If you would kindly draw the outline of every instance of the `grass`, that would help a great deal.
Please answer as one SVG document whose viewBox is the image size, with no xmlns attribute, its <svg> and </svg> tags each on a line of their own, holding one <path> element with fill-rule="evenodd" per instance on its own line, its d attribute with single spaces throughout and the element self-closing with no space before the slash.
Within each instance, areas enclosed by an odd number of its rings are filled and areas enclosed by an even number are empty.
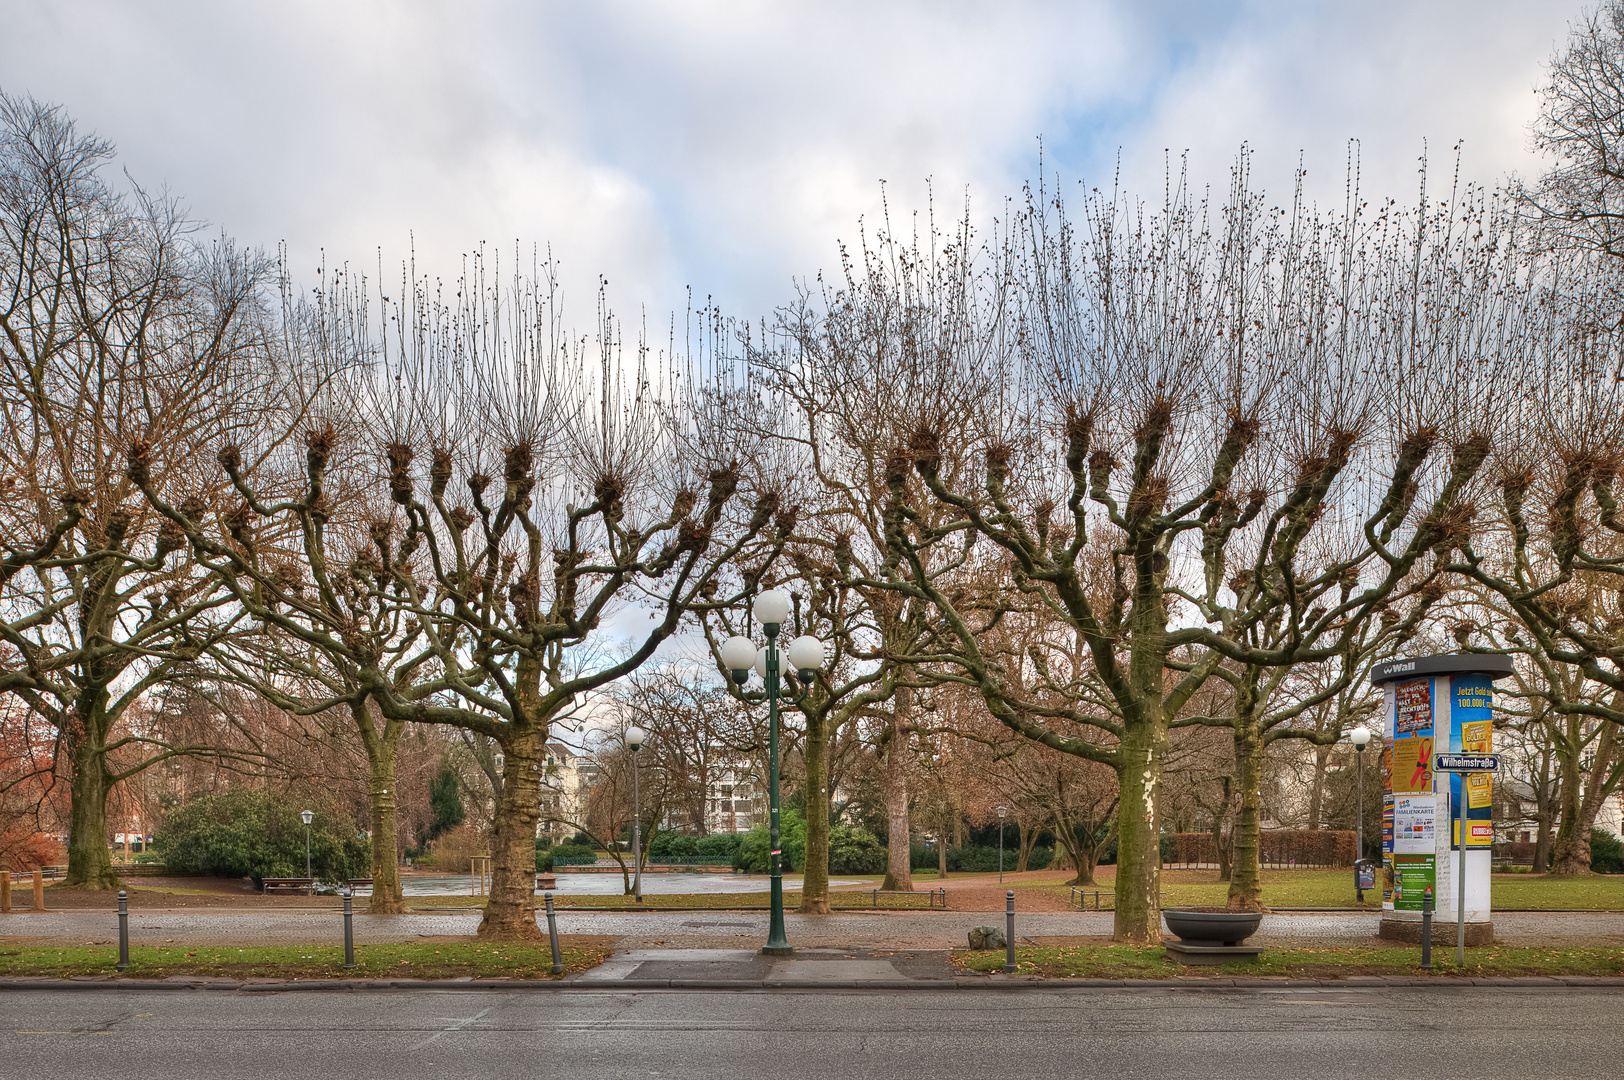
<svg viewBox="0 0 1624 1080">
<path fill-rule="evenodd" d="M 1497 911 L 1530 910 L 1624 910 L 1624 875 L 1581 878 L 1561 878 L 1521 874 L 1496 874 L 1491 876 L 1492 906 Z M 1262 870 L 1263 902 L 1272 909 L 1301 908 L 1358 908 L 1351 870 L 1267 870 Z M 1224 906 L 1229 885 L 1216 881 L 1216 870 L 1169 870 L 1163 872 L 1163 907 Z M 1014 889 L 1037 889 L 1069 902 L 1071 887 L 1050 882 L 1020 881 L 1010 884 Z M 1108 894 L 1114 887 L 1115 867 L 1097 868 L 1095 885 L 1086 888 Z M 1378 910 L 1382 906 L 1380 889 L 1366 891 L 1365 910 Z"/>
<path fill-rule="evenodd" d="M 160 978 L 176 975 L 285 978 L 289 979 L 409 977 L 434 979 L 467 976 L 482 978 L 552 979 L 550 950 L 544 946 L 494 943 L 411 943 L 356 946 L 356 969 L 343 969 L 343 948 L 336 946 L 143 946 L 130 948 L 131 965 L 125 977 Z M 0 949 L 0 976 L 76 976 L 117 975 L 117 948 L 98 946 Z M 594 967 L 611 952 L 606 942 L 568 943 L 561 950 L 566 975 Z"/>
<path fill-rule="evenodd" d="M 1058 978 L 1166 978 L 1181 975 L 1275 976 L 1333 978 L 1355 975 L 1410 975 L 1439 977 L 1499 977 L 1573 975 L 1624 975 L 1624 950 L 1613 948 L 1480 947 L 1466 950 L 1466 967 L 1455 968 L 1453 948 L 1434 947 L 1432 971 L 1420 969 L 1420 948 L 1270 948 L 1252 960 L 1239 960 L 1209 967 L 1189 967 L 1168 958 L 1163 948 L 1120 945 L 1082 945 L 1074 946 L 1032 946 L 1016 948 L 1018 973 Z M 952 962 L 968 972 L 1003 971 L 1004 951 L 955 951 Z"/>
</svg>

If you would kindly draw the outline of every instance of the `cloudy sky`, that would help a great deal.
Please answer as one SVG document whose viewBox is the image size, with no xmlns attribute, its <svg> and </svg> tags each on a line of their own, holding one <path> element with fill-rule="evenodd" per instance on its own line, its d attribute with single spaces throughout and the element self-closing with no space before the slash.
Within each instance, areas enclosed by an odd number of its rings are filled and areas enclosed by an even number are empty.
<svg viewBox="0 0 1624 1080">
<path fill-rule="evenodd" d="M 1285 197 L 1299 152 L 1305 156 L 1312 195 L 1340 205 L 1347 140 L 1359 139 L 1366 192 L 1411 196 L 1422 146 L 1449 167 L 1461 142 L 1465 175 L 1493 185 L 1509 171 L 1537 171 L 1526 136 L 1544 66 L 1585 5 L 1557 0 L 1365 0 L 1355 3 L 1140 0 L 1136 2 L 617 0 L 599 2 L 362 0 L 0 0 L 0 89 L 60 103 L 85 126 L 115 141 L 133 178 L 181 194 L 195 213 L 253 245 L 289 244 L 296 273 L 327 259 L 397 269 L 414 242 L 420 267 L 446 275 L 475 243 L 550 245 L 564 267 L 576 318 L 590 317 L 592 282 L 606 275 L 615 307 L 663 322 L 690 286 L 738 315 L 762 314 L 788 297 L 794 280 L 836 265 L 836 244 L 878 213 L 883 180 L 894 216 L 923 206 L 926 180 L 951 213 L 968 196 L 989 212 L 1039 172 L 1038 155 L 1067 184 L 1110 185 L 1119 159 L 1129 185 L 1157 199 L 1167 153 L 1188 150 L 1195 176 L 1219 184 L 1243 141 L 1255 148 L 1258 179 Z"/>
</svg>

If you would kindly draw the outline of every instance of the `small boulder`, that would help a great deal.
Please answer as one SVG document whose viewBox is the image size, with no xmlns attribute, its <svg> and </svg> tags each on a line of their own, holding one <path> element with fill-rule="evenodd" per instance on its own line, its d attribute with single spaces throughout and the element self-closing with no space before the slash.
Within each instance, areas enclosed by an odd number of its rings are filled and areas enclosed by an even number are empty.
<svg viewBox="0 0 1624 1080">
<path fill-rule="evenodd" d="M 969 949 L 978 951 L 985 950 L 1002 949 L 1006 948 L 1007 942 L 1004 931 L 996 926 L 977 926 L 970 930 L 968 936 Z"/>
</svg>

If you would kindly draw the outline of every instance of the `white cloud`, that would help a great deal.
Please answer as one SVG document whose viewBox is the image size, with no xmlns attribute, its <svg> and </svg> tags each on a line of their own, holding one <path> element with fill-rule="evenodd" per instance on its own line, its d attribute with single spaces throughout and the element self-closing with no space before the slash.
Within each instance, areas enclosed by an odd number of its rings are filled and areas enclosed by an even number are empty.
<svg viewBox="0 0 1624 1080">
<path fill-rule="evenodd" d="M 478 244 L 550 244 L 563 263 L 576 321 L 590 318 L 592 284 L 601 272 L 624 314 L 643 304 L 657 327 L 691 284 L 740 314 L 760 313 L 789 296 L 790 279 L 833 267 L 836 241 L 879 207 L 879 181 L 887 180 L 894 210 L 919 206 L 927 176 L 950 209 L 968 186 L 979 205 L 994 207 L 1036 169 L 1036 137 L 1065 175 L 1108 184 L 1119 144 L 1128 178 L 1157 194 L 1164 150 L 1191 150 L 1196 176 L 1220 182 L 1243 139 L 1256 148 L 1258 178 L 1285 196 L 1299 148 L 1307 153 L 1313 194 L 1339 200 L 1345 139 L 1362 139 L 1366 191 L 1410 195 L 1423 137 L 1440 164 L 1463 138 L 1467 173 L 1492 184 L 1509 168 L 1530 168 L 1525 139 L 1541 69 L 1580 4 L 1499 2 L 1211 5 L 1203 3 L 743 3 L 308 2 L 34 2 L 10 3 L 0 21 L 0 86 L 62 103 L 84 124 L 119 142 L 123 162 L 143 183 L 167 183 L 199 213 L 252 243 L 291 242 L 296 271 L 314 267 L 317 249 L 370 268 L 381 245 L 392 277 L 414 237 L 420 266 L 453 275 L 456 254 Z"/>
</svg>

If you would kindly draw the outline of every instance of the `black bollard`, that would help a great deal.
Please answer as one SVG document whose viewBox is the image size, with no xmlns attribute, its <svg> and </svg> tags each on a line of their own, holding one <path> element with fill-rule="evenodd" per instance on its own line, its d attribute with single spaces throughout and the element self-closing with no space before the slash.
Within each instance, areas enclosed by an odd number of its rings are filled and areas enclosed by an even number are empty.
<svg viewBox="0 0 1624 1080">
<path fill-rule="evenodd" d="M 127 894 L 125 890 L 119 890 L 118 895 L 118 912 L 117 916 L 119 935 L 119 960 L 116 966 L 118 971 L 126 971 L 130 967 L 129 954 L 128 918 Z"/>
<path fill-rule="evenodd" d="M 347 969 L 352 969 L 356 966 L 354 958 L 353 924 L 352 895 L 353 889 L 346 889 L 343 899 L 344 944 L 345 956 L 343 967 Z"/>
<path fill-rule="evenodd" d="M 1012 972 L 1016 971 L 1015 950 L 1015 918 L 1014 895 L 1013 890 L 1006 890 L 1006 959 L 1005 972 Z"/>
<path fill-rule="evenodd" d="M 1432 970 L 1431 955 L 1433 898 L 1432 889 L 1429 887 L 1424 890 L 1422 905 L 1422 955 L 1421 966 L 1423 970 Z"/>
<path fill-rule="evenodd" d="M 551 972 L 557 975 L 564 973 L 564 966 L 562 962 L 553 899 L 550 893 L 544 893 L 544 900 L 552 960 Z"/>
</svg>

